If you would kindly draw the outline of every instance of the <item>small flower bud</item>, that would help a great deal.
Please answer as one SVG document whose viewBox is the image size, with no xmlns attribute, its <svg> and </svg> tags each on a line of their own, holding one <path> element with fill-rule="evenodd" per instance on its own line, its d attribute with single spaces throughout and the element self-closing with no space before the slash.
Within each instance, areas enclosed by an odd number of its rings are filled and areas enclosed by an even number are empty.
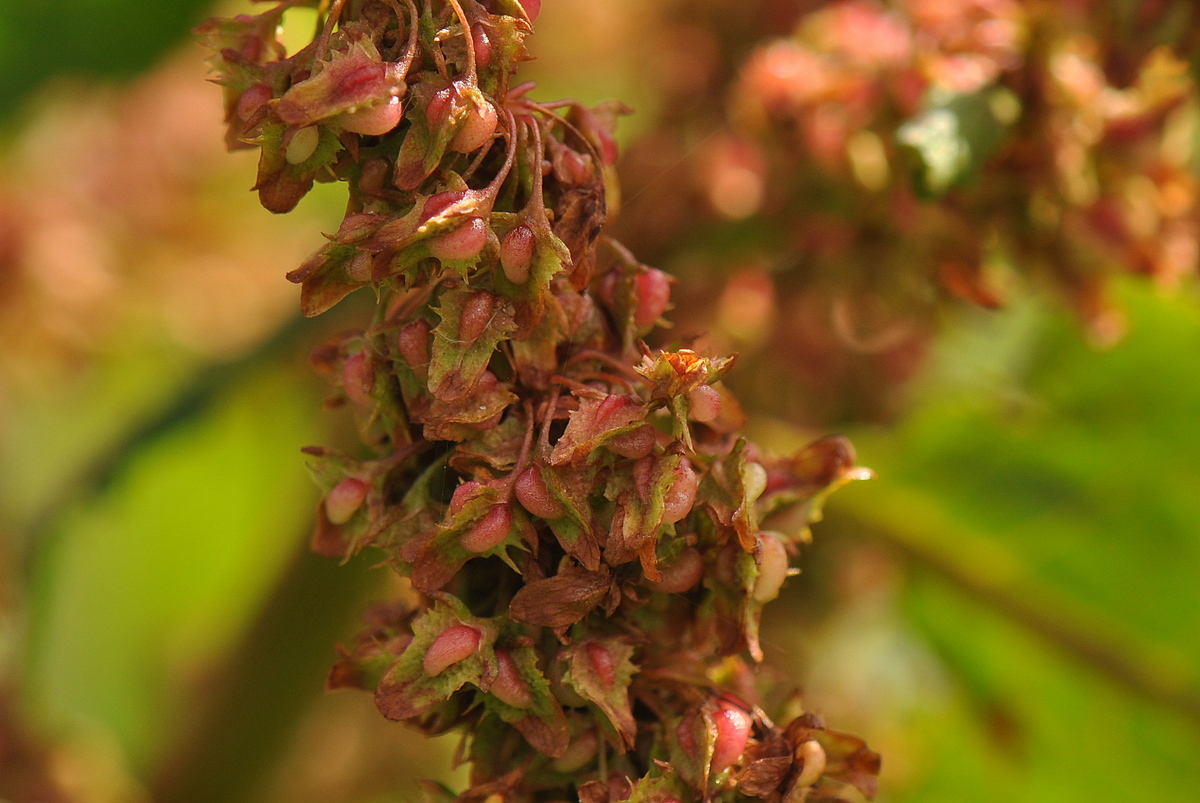
<svg viewBox="0 0 1200 803">
<path fill-rule="evenodd" d="M 788 557 L 785 546 L 779 538 L 768 532 L 763 532 L 760 537 L 761 549 L 761 558 L 758 568 L 759 574 L 753 589 L 753 598 L 761 604 L 776 598 L 787 576 L 788 568 Z"/>
<path fill-rule="evenodd" d="M 363 135 L 379 136 L 388 133 L 398 125 L 403 116 L 403 109 L 400 97 L 391 97 L 385 101 L 356 111 L 340 114 L 337 120 L 344 130 Z"/>
<path fill-rule="evenodd" d="M 318 126 L 307 126 L 296 131 L 292 136 L 285 149 L 284 158 L 289 164 L 296 165 L 303 163 L 310 159 L 316 151 L 320 141 L 320 132 Z"/>
<path fill-rule="evenodd" d="M 496 656 L 498 667 L 498 673 L 490 688 L 489 692 L 497 697 L 503 702 L 515 708 L 526 709 L 532 706 L 534 701 L 528 685 L 520 675 L 510 654 L 503 650 L 496 650 Z"/>
<path fill-rule="evenodd" d="M 589 642 L 584 645 L 584 652 L 603 689 L 612 690 L 616 680 L 616 668 L 610 651 L 600 643 L 594 642 Z"/>
<path fill-rule="evenodd" d="M 636 277 L 636 287 L 637 305 L 633 321 L 638 328 L 645 328 L 651 326 L 663 315 L 670 303 L 670 280 L 666 273 L 650 267 L 646 272 Z"/>
<path fill-rule="evenodd" d="M 811 786 L 817 782 L 824 773 L 827 763 L 827 756 L 822 746 L 814 740 L 808 740 L 797 747 L 794 753 L 796 761 L 802 763 L 802 768 L 793 785 L 797 788 L 803 788 Z"/>
<path fill-rule="evenodd" d="M 491 62 L 492 52 L 492 43 L 485 27 L 479 23 L 475 23 L 471 29 L 472 41 L 475 54 L 476 63 L 478 67 L 485 68 L 489 66 Z"/>
<path fill-rule="evenodd" d="M 649 424 L 644 424 L 631 431 L 615 436 L 606 441 L 605 446 L 611 451 L 623 457 L 638 460 L 647 456 L 652 452 L 656 443 L 656 433 L 654 427 Z"/>
<path fill-rule="evenodd" d="M 350 520 L 365 500 L 369 488 L 365 482 L 354 478 L 346 478 L 341 481 L 330 490 L 325 499 L 325 511 L 326 517 L 332 524 L 341 525 Z"/>
<path fill-rule="evenodd" d="M 515 284 L 522 284 L 526 282 L 529 276 L 535 242 L 534 234 L 528 226 L 521 224 L 507 233 L 502 241 L 500 249 L 500 259 L 505 276 Z"/>
<path fill-rule="evenodd" d="M 683 593 L 693 588 L 702 577 L 704 568 L 703 558 L 697 550 L 689 547 L 677 558 L 668 565 L 659 564 L 659 568 L 663 576 L 661 581 L 647 583 L 650 587 L 657 591 L 665 593 Z"/>
<path fill-rule="evenodd" d="M 417 371 L 427 366 L 430 359 L 430 326 L 425 320 L 416 320 L 404 326 L 399 332 L 397 344 L 399 354 L 410 369 Z"/>
<path fill-rule="evenodd" d="M 475 342 L 483 333 L 492 319 L 495 305 L 495 297 L 487 291 L 480 291 L 471 295 L 466 301 L 463 308 L 459 325 L 458 336 L 459 341 L 468 345 Z"/>
<path fill-rule="evenodd" d="M 707 423 L 713 421 L 719 417 L 721 409 L 721 399 L 720 392 L 710 385 L 703 384 L 694 388 L 688 392 L 689 412 L 690 418 L 701 423 Z"/>
<path fill-rule="evenodd" d="M 514 485 L 514 490 L 518 500 L 525 509 L 534 515 L 546 520 L 554 520 L 562 517 L 566 511 L 564 507 L 549 491 L 537 466 L 530 466 L 519 475 Z"/>
<path fill-rule="evenodd" d="M 679 468 L 678 473 L 671 486 L 664 498 L 664 523 L 672 523 L 680 521 L 690 512 L 694 504 L 699 484 L 698 477 L 688 461 L 684 459 Z"/>
<path fill-rule="evenodd" d="M 712 774 L 718 774 L 734 764 L 741 756 L 745 749 L 750 733 L 752 721 L 748 714 L 735 706 L 723 706 L 714 717 L 717 733 L 711 764 Z"/>
<path fill-rule="evenodd" d="M 434 677 L 450 666 L 469 657 L 476 652 L 481 641 L 481 634 L 479 630 L 467 625 L 455 625 L 442 632 L 429 647 L 423 659 L 423 669 L 426 676 Z"/>
<path fill-rule="evenodd" d="M 354 403 L 364 407 L 369 406 L 372 402 L 370 394 L 374 384 L 374 379 L 369 360 L 369 356 L 366 351 L 360 351 L 347 358 L 343 363 L 342 374 L 343 388 L 348 398 Z"/>
<path fill-rule="evenodd" d="M 430 244 L 430 252 L 432 256 L 443 261 L 468 259 L 477 255 L 483 248 L 487 241 L 488 226 L 482 217 L 471 217 L 456 228 L 432 240 Z"/>
<path fill-rule="evenodd" d="M 460 153 L 469 153 L 478 149 L 491 140 L 497 128 L 498 118 L 497 112 L 494 106 L 485 100 L 481 100 L 479 105 L 471 104 L 462 125 L 451 140 L 449 148 Z"/>
<path fill-rule="evenodd" d="M 461 512 L 468 500 L 477 493 L 482 486 L 479 481 L 469 480 L 456 487 L 453 493 L 449 506 L 449 515 L 454 516 Z"/>
<path fill-rule="evenodd" d="M 511 525 L 511 514 L 507 504 L 494 505 L 483 518 L 464 533 L 460 540 L 461 546 L 469 552 L 478 553 L 486 552 L 504 542 L 508 535 Z"/>
</svg>

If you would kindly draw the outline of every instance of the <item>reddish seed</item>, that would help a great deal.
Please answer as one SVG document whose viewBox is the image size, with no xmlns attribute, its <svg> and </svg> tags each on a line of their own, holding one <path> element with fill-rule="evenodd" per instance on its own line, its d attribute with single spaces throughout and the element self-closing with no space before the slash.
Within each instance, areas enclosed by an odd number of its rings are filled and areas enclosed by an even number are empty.
<svg viewBox="0 0 1200 803">
<path fill-rule="evenodd" d="M 421 213 L 420 222 L 424 223 L 443 212 L 460 201 L 465 197 L 465 191 L 447 191 L 433 195 L 427 199 Z"/>
<path fill-rule="evenodd" d="M 518 0 L 525 12 L 531 22 L 536 20 L 540 12 L 542 4 L 542 0 Z"/>
<path fill-rule="evenodd" d="M 503 702 L 515 708 L 526 709 L 532 706 L 534 701 L 528 685 L 520 675 L 512 658 L 506 650 L 496 650 L 496 656 L 498 667 L 498 673 L 489 690 L 494 695 Z"/>
<path fill-rule="evenodd" d="M 429 341 L 430 333 L 430 326 L 425 320 L 418 320 L 405 325 L 399 332 L 397 345 L 400 356 L 411 369 L 416 370 L 427 366 L 430 359 Z"/>
<path fill-rule="evenodd" d="M 239 99 L 236 110 L 238 117 L 244 121 L 248 120 L 267 102 L 274 96 L 271 89 L 263 84 L 255 84 L 247 89 Z"/>
<path fill-rule="evenodd" d="M 646 272 L 638 276 L 636 280 L 637 306 L 634 317 L 635 325 L 640 328 L 650 327 L 663 315 L 670 303 L 670 279 L 665 273 L 650 267 Z"/>
<path fill-rule="evenodd" d="M 487 291 L 479 291 L 469 296 L 464 305 L 459 325 L 458 336 L 459 341 L 465 344 L 474 343 L 483 333 L 492 319 L 495 303 L 495 297 Z"/>
<path fill-rule="evenodd" d="M 478 149 L 491 140 L 496 130 L 498 122 L 497 110 L 490 103 L 483 101 L 482 107 L 471 105 L 467 115 L 461 126 L 450 142 L 450 149 L 460 153 L 469 153 Z"/>
<path fill-rule="evenodd" d="M 467 625 L 456 625 L 442 632 L 429 647 L 423 659 L 423 670 L 428 677 L 436 676 L 450 666 L 471 656 L 478 649 L 481 639 L 480 630 Z"/>
<path fill-rule="evenodd" d="M 357 111 L 343 114 L 339 116 L 338 121 L 344 130 L 364 135 L 378 136 L 388 133 L 398 125 L 403 116 L 403 108 L 399 97 L 392 97 L 386 101 Z"/>
<path fill-rule="evenodd" d="M 540 518 L 547 520 L 554 520 L 562 517 L 566 511 L 562 504 L 551 494 L 542 477 L 539 469 L 535 466 L 529 466 L 519 475 L 514 485 L 514 490 L 518 500 L 527 511 Z"/>
<path fill-rule="evenodd" d="M 325 499 L 325 511 L 327 519 L 335 525 L 341 525 L 349 521 L 365 500 L 368 490 L 368 485 L 363 481 L 353 478 L 346 478 L 341 481 L 330 490 Z"/>
<path fill-rule="evenodd" d="M 354 281 L 364 283 L 369 282 L 372 278 L 372 270 L 373 256 L 367 253 L 358 252 L 347 262 L 344 269 L 348 277 Z"/>
<path fill-rule="evenodd" d="M 440 260 L 462 260 L 477 256 L 487 242 L 488 225 L 481 217 L 470 217 L 467 221 L 451 231 L 432 240 L 430 244 L 430 254 Z"/>
<path fill-rule="evenodd" d="M 713 774 L 719 774 L 732 765 L 739 759 L 744 751 L 750 734 L 751 722 L 750 716 L 737 707 L 723 707 L 714 717 L 717 733 L 711 764 Z"/>
<path fill-rule="evenodd" d="M 677 522 L 684 518 L 691 510 L 695 501 L 699 481 L 689 462 L 685 458 L 681 464 L 679 471 L 664 499 L 664 514 L 663 521 L 667 523 Z"/>
<path fill-rule="evenodd" d="M 434 93 L 426 108 L 426 118 L 428 126 L 431 131 L 437 131 L 444 123 L 450 111 L 452 103 L 457 93 L 452 86 Z"/>
<path fill-rule="evenodd" d="M 691 418 L 697 422 L 706 423 L 713 421 L 719 417 L 721 409 L 721 397 L 719 391 L 710 385 L 702 384 L 688 391 L 689 413 Z"/>
<path fill-rule="evenodd" d="M 505 276 L 515 284 L 524 284 L 529 276 L 535 242 L 534 234 L 528 226 L 523 224 L 517 226 L 506 234 L 501 244 L 500 251 L 500 259 Z"/>
<path fill-rule="evenodd" d="M 656 591 L 667 593 L 683 593 L 694 587 L 702 577 L 704 568 L 703 559 L 698 551 L 692 548 L 687 548 L 676 560 L 667 565 L 658 565 L 664 578 L 660 581 L 648 583 Z"/>
<path fill-rule="evenodd" d="M 481 487 L 481 483 L 471 480 L 461 483 L 454 491 L 449 506 L 449 512 L 451 516 L 455 516 L 462 510 L 466 503 L 471 497 L 475 496 Z"/>
<path fill-rule="evenodd" d="M 350 356 L 344 362 L 342 372 L 343 388 L 348 398 L 354 403 L 365 407 L 371 404 L 370 392 L 374 384 L 374 376 L 371 372 L 367 353 L 363 351 Z"/>
<path fill-rule="evenodd" d="M 493 507 L 482 519 L 463 534 L 460 540 L 461 546 L 468 551 L 475 553 L 486 552 L 504 542 L 508 535 L 511 525 L 511 515 L 508 505 L 501 504 Z"/>
<path fill-rule="evenodd" d="M 602 686 L 606 690 L 611 690 L 616 681 L 615 667 L 611 653 L 607 648 L 597 642 L 589 642 L 583 646 L 585 654 Z"/>
<path fill-rule="evenodd" d="M 472 39 L 476 62 L 477 67 L 484 68 L 488 67 L 491 63 L 492 51 L 492 46 L 490 38 L 484 26 L 477 22 L 471 29 Z"/>
<path fill-rule="evenodd" d="M 629 432 L 610 438 L 605 444 L 609 450 L 623 457 L 638 460 L 647 456 L 652 452 L 656 443 L 656 433 L 654 427 L 649 424 L 645 424 Z"/>
<path fill-rule="evenodd" d="M 630 399 L 619 394 L 610 394 L 601 401 L 596 410 L 593 421 L 595 427 L 602 430 L 608 428 L 613 419 L 623 410 L 633 403 Z"/>
</svg>

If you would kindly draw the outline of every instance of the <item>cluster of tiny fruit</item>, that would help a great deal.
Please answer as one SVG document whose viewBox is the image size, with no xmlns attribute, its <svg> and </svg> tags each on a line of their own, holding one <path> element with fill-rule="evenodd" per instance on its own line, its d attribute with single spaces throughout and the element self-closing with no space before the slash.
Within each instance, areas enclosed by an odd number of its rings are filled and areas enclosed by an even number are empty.
<svg viewBox="0 0 1200 803">
<path fill-rule="evenodd" d="M 880 758 L 854 737 L 827 729 L 792 698 L 769 699 L 756 686 L 759 612 L 778 593 L 826 493 L 863 473 L 843 438 L 822 438 L 790 458 L 769 457 L 742 438 L 739 406 L 720 382 L 732 361 L 686 350 L 650 351 L 642 341 L 670 307 L 671 281 L 602 232 L 616 205 L 614 122 L 622 107 L 533 101 L 530 85 L 511 83 L 540 4 L 534 0 L 287 0 L 263 14 L 210 21 L 199 28 L 225 95 L 230 146 L 261 149 L 257 190 L 266 209 L 287 212 L 318 181 L 344 181 L 350 190 L 346 217 L 330 241 L 288 277 L 302 285 L 302 310 L 315 316 L 362 287 L 378 299 L 370 325 L 317 349 L 312 360 L 360 422 L 363 444 L 357 455 L 316 447 L 307 450 L 324 493 L 313 542 L 319 553 L 347 557 L 369 546 L 406 580 L 413 593 L 367 612 L 367 628 L 332 669 L 328 686 L 372 689 L 380 712 L 431 733 L 462 732 L 461 758 L 471 764 L 470 787 L 458 800 L 690 801 L 749 798 L 795 803 L 874 793 Z M 283 14 L 301 4 L 318 6 L 315 40 L 289 56 L 277 38 Z M 455 793 L 429 787 L 433 800 L 451 800 Z M 789 718 L 776 727 L 764 705 Z"/>
</svg>

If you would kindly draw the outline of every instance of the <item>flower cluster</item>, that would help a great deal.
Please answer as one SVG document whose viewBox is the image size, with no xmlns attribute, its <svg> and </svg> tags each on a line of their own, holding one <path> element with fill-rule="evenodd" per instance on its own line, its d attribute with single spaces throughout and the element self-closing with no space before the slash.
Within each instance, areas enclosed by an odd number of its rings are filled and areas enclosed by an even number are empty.
<svg viewBox="0 0 1200 803">
<path fill-rule="evenodd" d="M 380 712 L 433 733 L 460 730 L 472 785 L 459 800 L 690 801 L 745 798 L 792 802 L 842 799 L 849 786 L 871 796 L 880 760 L 859 739 L 829 730 L 792 702 L 777 706 L 790 722 L 773 725 L 751 668 L 763 658 L 757 635 L 761 607 L 777 596 L 825 493 L 863 474 L 843 438 L 822 438 L 787 459 L 768 456 L 742 438 L 739 406 L 721 382 L 732 361 L 686 349 L 653 351 L 642 342 L 670 307 L 671 280 L 602 233 L 616 202 L 614 124 L 620 105 L 591 109 L 571 101 L 540 103 L 511 81 L 540 4 L 534 0 L 339 0 L 319 4 L 322 25 L 313 42 L 289 57 L 276 38 L 283 14 L 304 0 L 287 0 L 265 14 L 210 21 L 200 29 L 225 92 L 230 146 L 261 148 L 257 189 L 265 208 L 289 211 L 317 180 L 347 182 L 348 212 L 329 242 L 293 273 L 306 315 L 318 315 L 358 288 L 369 287 L 379 300 L 370 324 L 317 350 L 313 361 L 360 420 L 365 452 L 354 456 L 323 448 L 308 449 L 324 493 L 313 544 L 323 554 L 346 557 L 370 546 L 412 584 L 413 596 L 370 610 L 367 629 L 330 672 L 329 686 L 372 689 Z"/>
</svg>

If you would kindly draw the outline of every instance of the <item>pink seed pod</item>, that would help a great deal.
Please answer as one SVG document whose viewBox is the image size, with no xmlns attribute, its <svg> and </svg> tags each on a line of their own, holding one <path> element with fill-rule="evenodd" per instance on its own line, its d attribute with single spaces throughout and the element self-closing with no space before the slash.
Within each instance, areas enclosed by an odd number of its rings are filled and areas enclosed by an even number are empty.
<svg viewBox="0 0 1200 803">
<path fill-rule="evenodd" d="M 239 118 L 244 121 L 248 120 L 266 104 L 273 96 L 272 90 L 264 84 L 255 84 L 250 87 L 242 94 L 237 103 L 236 112 Z"/>
<path fill-rule="evenodd" d="M 485 27 L 479 23 L 475 23 L 471 29 L 472 41 L 475 54 L 476 63 L 477 67 L 484 68 L 488 67 L 491 63 L 492 51 L 492 43 Z"/>
<path fill-rule="evenodd" d="M 524 284 L 529 277 L 535 243 L 534 234 L 528 226 L 521 224 L 507 233 L 501 242 L 500 253 L 500 259 L 505 276 L 515 284 Z"/>
<path fill-rule="evenodd" d="M 788 557 L 786 549 L 781 540 L 770 532 L 762 532 L 760 539 L 762 549 L 760 562 L 758 568 L 759 574 L 752 592 L 754 600 L 763 603 L 776 599 L 787 576 L 788 568 Z"/>
<path fill-rule="evenodd" d="M 519 475 L 514 484 L 514 490 L 518 500 L 528 512 L 545 520 L 554 520 L 562 517 L 566 512 L 564 507 L 549 491 L 537 466 L 530 466 Z"/>
<path fill-rule="evenodd" d="M 704 566 L 703 559 L 699 552 L 692 548 L 687 548 L 676 560 L 666 565 L 659 564 L 659 568 L 664 578 L 657 582 L 648 582 L 649 586 L 657 591 L 665 593 L 682 593 L 694 588 L 703 575 Z"/>
<path fill-rule="evenodd" d="M 494 505 L 481 520 L 470 528 L 461 536 L 460 543 L 463 548 L 470 552 L 477 553 L 483 553 L 503 543 L 507 537 L 511 527 L 511 513 L 507 504 Z"/>
<path fill-rule="evenodd" d="M 403 116 L 403 109 L 400 97 L 391 97 L 385 101 L 357 111 L 344 113 L 338 116 L 337 121 L 344 130 L 363 135 L 379 136 L 388 133 L 398 125 Z"/>
<path fill-rule="evenodd" d="M 478 491 L 482 486 L 480 482 L 471 480 L 462 483 L 454 489 L 449 506 L 449 515 L 454 516 L 461 512 L 467 501 L 472 497 L 476 495 Z"/>
<path fill-rule="evenodd" d="M 327 494 L 325 500 L 325 511 L 326 517 L 332 524 L 341 525 L 349 521 L 365 500 L 369 487 L 365 482 L 354 478 L 346 478 L 337 483 Z"/>
<path fill-rule="evenodd" d="M 752 721 L 748 714 L 735 706 L 723 706 L 714 716 L 717 733 L 711 764 L 712 774 L 719 774 L 734 764 L 743 754 L 750 734 Z"/>
<path fill-rule="evenodd" d="M 615 683 L 616 679 L 615 665 L 610 651 L 601 644 L 594 642 L 589 642 L 584 645 L 584 653 L 601 684 L 605 690 L 611 690 Z"/>
<path fill-rule="evenodd" d="M 804 742 L 795 749 L 794 754 L 796 761 L 802 764 L 802 768 L 794 783 L 795 788 L 803 788 L 811 786 L 817 782 L 824 773 L 827 765 L 827 756 L 822 746 L 814 740 L 809 740 Z"/>
<path fill-rule="evenodd" d="M 699 480 L 689 461 L 684 459 L 681 463 L 676 477 L 664 498 L 664 511 L 663 522 L 668 523 L 675 523 L 684 518 L 691 510 L 694 504 L 698 488 Z"/>
<path fill-rule="evenodd" d="M 632 405 L 633 401 L 629 398 L 620 394 L 610 394 L 603 399 L 597 407 L 592 421 L 596 429 L 602 430 L 610 427 L 612 421 L 619 413 Z"/>
<path fill-rule="evenodd" d="M 370 393 L 374 385 L 374 375 L 371 369 L 367 352 L 361 351 L 345 359 L 343 364 L 342 373 L 343 388 L 348 398 L 354 403 L 360 406 L 366 407 L 371 405 L 372 401 Z"/>
<path fill-rule="evenodd" d="M 452 139 L 449 145 L 450 149 L 460 153 L 469 153 L 478 149 L 491 140 L 496 130 L 498 122 L 498 116 L 495 107 L 487 101 L 482 101 L 482 106 L 471 104 L 464 121 Z"/>
<path fill-rule="evenodd" d="M 422 208 L 420 219 L 422 224 L 459 202 L 465 197 L 465 191 L 445 191 L 429 197 Z"/>
<path fill-rule="evenodd" d="M 524 11 L 531 22 L 535 21 L 540 13 L 542 4 L 542 0 L 518 0 Z"/>
<path fill-rule="evenodd" d="M 609 799 L 610 803 L 617 803 L 629 799 L 632 793 L 632 786 L 628 778 L 622 773 L 614 770 L 609 777 L 608 783 Z M 668 803 L 664 799 L 661 803 Z"/>
<path fill-rule="evenodd" d="M 595 731 L 589 729 L 572 741 L 563 755 L 554 761 L 551 766 L 557 772 L 564 774 L 571 774 L 583 768 L 595 758 L 599 743 Z"/>
<path fill-rule="evenodd" d="M 473 627 L 461 624 L 449 628 L 441 633 L 428 648 L 423 659 L 423 670 L 426 675 L 432 677 L 438 675 L 448 667 L 469 657 L 477 651 L 481 641 L 481 632 Z"/>
<path fill-rule="evenodd" d="M 409 368 L 415 371 L 427 367 L 430 360 L 430 326 L 425 320 L 418 320 L 405 325 L 399 332 L 397 344 L 399 354 Z"/>
<path fill-rule="evenodd" d="M 444 124 L 450 112 L 453 102 L 457 95 L 455 87 L 448 87 L 435 93 L 430 100 L 426 108 L 426 120 L 430 131 L 435 132 Z"/>
<path fill-rule="evenodd" d="M 487 291 L 479 291 L 469 296 L 464 304 L 459 325 L 458 336 L 459 341 L 465 344 L 474 343 L 483 333 L 492 319 L 495 305 L 495 297 Z"/>
<path fill-rule="evenodd" d="M 515 708 L 524 709 L 530 708 L 534 701 L 528 685 L 520 675 L 510 654 L 503 650 L 496 650 L 496 656 L 498 667 L 498 674 L 488 691 L 505 703 Z"/>
<path fill-rule="evenodd" d="M 374 158 L 365 162 L 362 166 L 357 185 L 360 192 L 368 194 L 372 194 L 380 192 L 386 183 L 390 166 L 386 159 Z"/>
<path fill-rule="evenodd" d="M 317 150 L 320 139 L 320 132 L 318 126 L 310 125 L 295 131 L 285 148 L 284 156 L 288 164 L 297 165 L 306 162 Z"/>
<path fill-rule="evenodd" d="M 710 385 L 703 384 L 694 388 L 688 392 L 689 412 L 690 418 L 701 423 L 707 423 L 715 420 L 719 417 L 721 409 L 721 399 L 720 392 Z"/>
<path fill-rule="evenodd" d="M 639 328 L 651 327 L 665 312 L 670 303 L 670 278 L 663 272 L 650 267 L 646 272 L 636 278 L 637 305 L 634 317 L 634 323 Z"/>
<path fill-rule="evenodd" d="M 649 424 L 644 424 L 629 432 L 615 436 L 606 441 L 605 446 L 611 451 L 623 457 L 638 460 L 647 456 L 652 452 L 656 443 L 656 433 L 654 427 Z"/>
<path fill-rule="evenodd" d="M 430 254 L 436 258 L 444 261 L 469 259 L 477 255 L 483 248 L 487 241 L 488 225 L 482 217 L 471 217 L 456 228 L 430 241 Z"/>
</svg>

